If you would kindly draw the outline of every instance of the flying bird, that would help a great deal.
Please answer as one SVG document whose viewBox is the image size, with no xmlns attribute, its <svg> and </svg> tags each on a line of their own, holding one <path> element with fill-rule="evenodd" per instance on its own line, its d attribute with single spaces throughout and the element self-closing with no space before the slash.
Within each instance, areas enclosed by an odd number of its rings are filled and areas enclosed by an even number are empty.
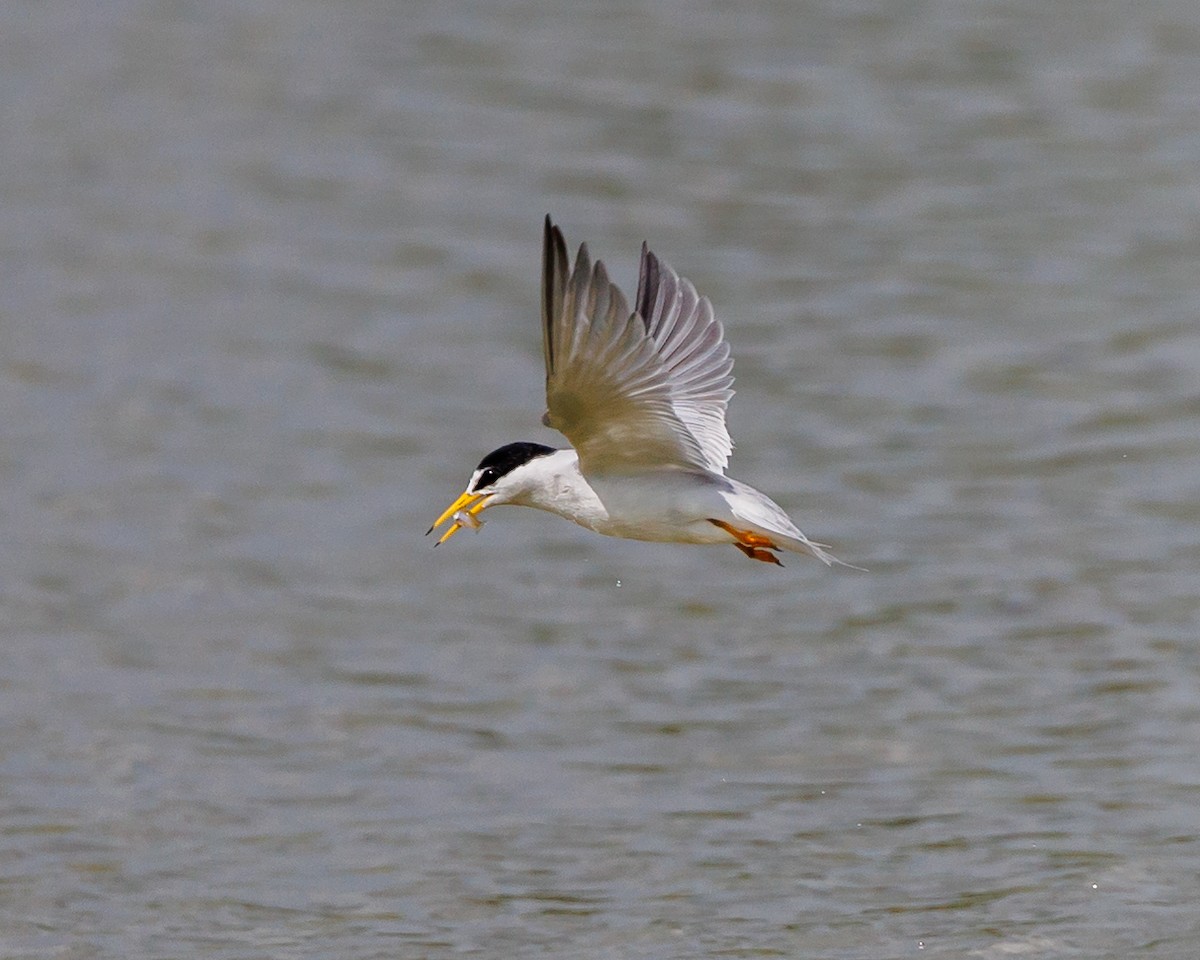
<svg viewBox="0 0 1200 960">
<path fill-rule="evenodd" d="M 507 443 L 485 456 L 475 469 L 465 491 L 439 516 L 426 535 L 451 520 L 438 545 L 466 526 L 480 528 L 482 511 L 503 504 L 529 506 L 556 514 L 598 533 L 636 540 L 696 544 L 731 544 L 752 559 L 780 565 L 778 550 L 808 554 L 830 565 L 843 563 L 802 533 L 775 501 L 748 485 L 724 474 L 733 446 L 724 417 L 734 391 L 730 350 L 710 302 L 643 243 L 637 294 L 632 310 L 600 261 L 592 262 L 586 244 L 580 246 L 572 267 L 561 230 L 546 216 L 543 241 L 542 318 L 547 407 L 542 423 L 561 432 L 574 446 L 562 450 L 534 442 Z"/>
</svg>

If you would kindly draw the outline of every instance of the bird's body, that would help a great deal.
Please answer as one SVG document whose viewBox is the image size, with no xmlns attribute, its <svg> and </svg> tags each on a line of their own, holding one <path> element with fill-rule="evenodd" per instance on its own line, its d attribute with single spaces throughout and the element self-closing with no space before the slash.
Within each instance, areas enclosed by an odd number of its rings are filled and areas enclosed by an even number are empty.
<svg viewBox="0 0 1200 960">
<path fill-rule="evenodd" d="M 725 410 L 733 392 L 730 352 L 709 302 L 643 245 L 637 304 L 632 312 L 599 261 L 593 267 L 584 245 L 570 271 L 562 234 L 546 217 L 543 262 L 543 322 L 548 411 L 543 420 L 568 436 L 575 448 L 561 449 L 525 442 L 504 445 L 482 459 L 464 493 L 439 518 L 429 531 L 453 519 L 440 544 L 463 526 L 479 527 L 478 513 L 503 502 L 552 512 L 600 534 L 636 540 L 699 544 L 733 544 L 751 558 L 779 564 L 775 550 L 812 554 L 827 564 L 842 563 L 807 538 L 774 501 L 748 485 L 723 474 L 732 446 L 725 424 Z"/>
<path fill-rule="evenodd" d="M 631 473 L 583 475 L 574 449 L 560 449 L 539 459 L 527 475 L 533 482 L 507 502 L 549 511 L 600 534 L 635 540 L 700 544 L 731 543 L 731 535 L 711 521 L 716 519 L 734 526 L 744 526 L 764 536 L 795 542 L 802 553 L 807 540 L 777 505 L 745 483 L 717 474 L 666 467 Z"/>
</svg>

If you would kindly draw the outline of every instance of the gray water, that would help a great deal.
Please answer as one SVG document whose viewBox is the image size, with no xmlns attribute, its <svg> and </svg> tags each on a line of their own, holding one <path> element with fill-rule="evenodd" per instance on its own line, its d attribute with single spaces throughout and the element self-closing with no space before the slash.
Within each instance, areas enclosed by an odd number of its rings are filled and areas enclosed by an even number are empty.
<svg viewBox="0 0 1200 960">
<path fill-rule="evenodd" d="M 0 956 L 7 958 L 825 958 L 1195 958 L 1200 944 L 1200 9 L 1193 1 L 666 3 L 181 1 L 0 5 L 0 531 Z M 535 511 L 494 510 L 485 529 L 435 549 L 421 536 L 488 450 L 512 439 L 561 442 L 540 425 L 539 242 L 546 211 L 631 288 L 643 238 L 714 301 L 737 357 L 733 474 L 765 490 L 865 575 L 793 556 L 783 571 L 732 551 L 607 540 Z"/>
</svg>

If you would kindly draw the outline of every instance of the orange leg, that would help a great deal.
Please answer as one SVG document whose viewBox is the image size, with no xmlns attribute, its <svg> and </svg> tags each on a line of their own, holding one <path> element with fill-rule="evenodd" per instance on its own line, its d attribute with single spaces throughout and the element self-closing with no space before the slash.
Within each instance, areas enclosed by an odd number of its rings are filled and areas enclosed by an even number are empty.
<svg viewBox="0 0 1200 960">
<path fill-rule="evenodd" d="M 738 529 L 727 523 L 710 517 L 709 522 L 729 533 L 736 541 L 734 545 L 748 557 L 759 561 L 773 563 L 782 567 L 783 565 L 772 551 L 780 549 L 774 542 L 767 537 L 751 531 Z"/>
</svg>

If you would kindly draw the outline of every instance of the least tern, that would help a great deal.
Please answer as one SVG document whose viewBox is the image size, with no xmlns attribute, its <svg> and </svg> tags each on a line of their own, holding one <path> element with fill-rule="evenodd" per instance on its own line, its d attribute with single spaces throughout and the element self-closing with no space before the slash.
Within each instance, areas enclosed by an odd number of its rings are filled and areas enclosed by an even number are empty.
<svg viewBox="0 0 1200 960">
<path fill-rule="evenodd" d="M 733 392 L 731 351 L 709 301 L 643 244 L 637 295 L 633 311 L 599 260 L 592 264 L 586 244 L 581 245 L 571 268 L 563 234 L 546 216 L 543 243 L 542 312 L 547 408 L 542 422 L 564 434 L 574 448 L 559 449 L 533 442 L 509 443 L 482 458 L 463 493 L 440 515 L 427 533 L 452 520 L 439 545 L 465 526 L 479 528 L 481 511 L 506 503 L 546 510 L 601 534 L 638 540 L 698 544 L 732 544 L 749 558 L 781 565 L 775 551 L 806 553 L 828 564 L 844 564 L 803 534 L 775 502 L 751 486 L 724 475 L 733 446 L 724 419 Z"/>
</svg>

